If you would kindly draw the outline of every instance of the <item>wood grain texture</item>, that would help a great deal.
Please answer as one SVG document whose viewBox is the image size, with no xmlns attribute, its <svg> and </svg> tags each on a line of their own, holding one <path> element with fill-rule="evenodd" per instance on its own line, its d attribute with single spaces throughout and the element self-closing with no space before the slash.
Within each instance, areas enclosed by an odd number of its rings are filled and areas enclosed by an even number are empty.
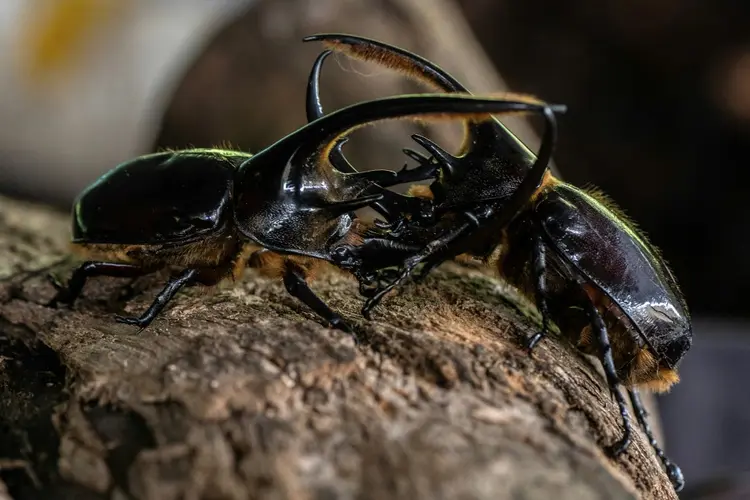
<svg viewBox="0 0 750 500">
<path fill-rule="evenodd" d="M 677 498 L 640 431 L 627 454 L 613 462 L 602 451 L 620 435 L 618 412 L 595 365 L 571 346 L 554 338 L 544 341 L 530 358 L 519 346 L 520 339 L 535 330 L 534 314 L 504 284 L 478 270 L 451 265 L 435 272 L 425 284 L 406 286 L 402 293 L 387 298 L 371 323 L 360 319 L 356 282 L 335 271 L 323 275 L 313 287 L 355 325 L 357 340 L 320 325 L 313 314 L 285 293 L 282 285 L 249 272 L 242 280 L 209 293 L 195 288 L 181 294 L 150 328 L 142 332 L 112 320 L 115 312 L 140 313 L 160 287 L 162 277 L 152 275 L 135 282 L 136 296 L 126 303 L 119 295 L 126 281 L 106 278 L 92 279 L 73 310 L 45 307 L 54 290 L 41 275 L 18 274 L 0 284 L 0 431 L 0 458 L 25 463 L 11 470 L 0 467 L 0 478 L 17 498 L 44 498 L 233 499 L 370 499 L 393 498 L 662 499 Z M 65 216 L 2 199 L 0 243 L 4 258 L 32 270 L 53 260 L 65 246 Z M 22 255 L 28 240 L 34 241 L 34 252 Z M 36 214 L 33 229 L 25 227 L 31 213 Z"/>
</svg>

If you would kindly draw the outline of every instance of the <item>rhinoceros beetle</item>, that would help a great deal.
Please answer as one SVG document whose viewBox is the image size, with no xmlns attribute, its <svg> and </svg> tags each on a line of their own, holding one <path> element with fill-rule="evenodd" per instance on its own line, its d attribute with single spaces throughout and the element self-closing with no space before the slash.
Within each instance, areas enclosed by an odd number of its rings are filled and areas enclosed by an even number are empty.
<svg viewBox="0 0 750 500">
<path fill-rule="evenodd" d="M 50 304 L 65 303 L 72 305 L 81 292 L 87 279 L 94 276 L 136 277 L 172 266 L 183 270 L 169 281 L 141 317 L 116 317 L 116 321 L 146 328 L 182 287 L 197 284 L 212 286 L 227 278 L 236 278 L 248 263 L 268 275 L 282 278 L 288 291 L 334 326 L 349 331 L 348 325 L 311 290 L 307 283 L 322 262 L 336 262 L 338 245 L 361 245 L 363 226 L 354 217 L 353 210 L 379 202 L 384 209 L 403 210 L 408 204 L 382 187 L 425 177 L 418 169 L 397 174 L 391 171 L 341 172 L 332 167 L 328 158 L 351 130 L 380 120 L 420 116 L 440 118 L 473 116 L 516 109 L 517 105 L 496 98 L 421 94 L 387 98 L 356 104 L 308 124 L 256 154 L 218 149 L 192 149 L 149 154 L 121 164 L 89 186 L 77 198 L 73 206 L 72 240 L 74 249 L 90 259 L 75 270 L 66 286 L 60 285 Z M 368 245 L 375 249 L 384 263 L 400 261 L 415 250 L 389 240 L 370 239 Z M 427 176 L 435 168 L 426 166 Z"/>
<path fill-rule="evenodd" d="M 675 369 L 692 344 L 692 327 L 687 307 L 673 275 L 658 252 L 614 204 L 597 191 L 579 189 L 554 177 L 546 167 L 556 138 L 556 124 L 547 107 L 547 125 L 538 157 L 494 117 L 465 120 L 466 136 L 460 152 L 454 156 L 424 136 L 412 136 L 429 154 L 429 158 L 409 150 L 407 154 L 425 165 L 437 165 L 436 178 L 429 187 L 419 186 L 411 192 L 433 200 L 432 218 L 411 214 L 401 219 L 400 230 L 388 233 L 389 238 L 414 244 L 423 239 L 420 250 L 404 259 L 399 276 L 371 297 L 362 312 L 366 314 L 392 289 L 407 280 L 417 266 L 424 263 L 423 274 L 446 260 L 464 254 L 483 259 L 536 304 L 542 316 L 542 330 L 526 341 L 529 351 L 547 334 L 550 319 L 584 352 L 599 356 L 623 421 L 623 437 L 609 449 L 615 457 L 626 450 L 631 440 L 630 416 L 618 384 L 626 386 L 638 420 L 677 491 L 685 485 L 681 470 L 665 455 L 652 434 L 637 387 L 663 392 L 679 380 Z M 305 39 L 323 41 L 328 48 L 359 59 L 377 62 L 446 92 L 468 92 L 458 81 L 434 64 L 410 52 L 377 41 L 349 35 L 323 34 Z"/>
</svg>

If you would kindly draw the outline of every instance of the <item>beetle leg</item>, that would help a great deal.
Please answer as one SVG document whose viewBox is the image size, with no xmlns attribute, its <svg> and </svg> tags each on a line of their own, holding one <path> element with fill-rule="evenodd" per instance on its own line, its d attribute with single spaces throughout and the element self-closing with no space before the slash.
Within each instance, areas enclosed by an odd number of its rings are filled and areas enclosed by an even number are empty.
<svg viewBox="0 0 750 500">
<path fill-rule="evenodd" d="M 80 295 L 85 284 L 88 278 L 98 276 L 125 277 L 137 277 L 152 272 L 152 269 L 130 264 L 94 261 L 86 261 L 74 271 L 66 286 L 62 286 L 54 281 L 52 281 L 53 285 L 58 289 L 57 293 L 47 304 L 48 307 L 54 307 L 61 302 L 67 304 L 71 307 L 75 301 Z"/>
<path fill-rule="evenodd" d="M 367 300 L 361 312 L 365 318 L 370 319 L 372 309 L 377 306 L 387 293 L 399 286 L 410 277 L 415 268 L 422 262 L 442 250 L 464 234 L 469 228 L 474 227 L 472 223 L 466 222 L 458 228 L 426 245 L 420 252 L 405 260 L 402 270 L 398 278 L 389 284 Z"/>
<path fill-rule="evenodd" d="M 352 330 L 347 323 L 322 300 L 314 292 L 308 285 L 302 272 L 297 266 L 291 265 L 287 265 L 284 277 L 284 284 L 288 292 L 310 308 L 317 314 L 326 320 L 334 327 L 351 334 Z"/>
<path fill-rule="evenodd" d="M 650 427 L 648 420 L 648 414 L 641 400 L 639 393 L 637 389 L 632 388 L 628 390 L 629 397 L 640 426 L 646 435 L 651 446 L 663 464 L 669 478 L 677 492 L 681 491 L 684 486 L 684 477 L 680 468 L 670 460 L 663 451 L 656 440 Z"/>
<path fill-rule="evenodd" d="M 623 453 L 630 445 L 632 432 L 630 417 L 624 396 L 618 386 L 619 382 L 616 371 L 612 355 L 612 350 L 609 339 L 606 326 L 601 316 L 593 303 L 589 300 L 585 300 L 585 305 L 591 324 L 593 330 L 596 334 L 600 349 L 600 357 L 604 370 L 609 388 L 616 400 L 623 423 L 623 437 L 609 449 L 612 456 L 616 457 Z"/>
<path fill-rule="evenodd" d="M 546 297 L 547 292 L 546 285 L 546 250 L 541 236 L 537 235 L 534 239 L 532 262 L 532 273 L 535 284 L 536 296 L 536 304 L 542 317 L 542 326 L 541 330 L 528 339 L 526 343 L 526 348 L 530 353 L 538 343 L 548 334 L 549 324 L 549 312 Z"/>
<path fill-rule="evenodd" d="M 143 329 L 147 327 L 164 308 L 180 289 L 194 281 L 199 271 L 196 269 L 186 269 L 177 277 L 169 280 L 167 284 L 159 293 L 147 310 L 139 317 L 126 317 L 118 315 L 115 318 L 117 322 L 131 325 L 135 325 Z"/>
</svg>

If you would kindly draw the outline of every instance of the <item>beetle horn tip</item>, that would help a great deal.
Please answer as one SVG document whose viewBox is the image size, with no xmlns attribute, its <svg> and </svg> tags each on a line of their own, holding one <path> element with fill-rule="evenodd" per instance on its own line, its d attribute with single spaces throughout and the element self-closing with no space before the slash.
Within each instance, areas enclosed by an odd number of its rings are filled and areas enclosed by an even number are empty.
<svg viewBox="0 0 750 500">
<path fill-rule="evenodd" d="M 412 139 L 419 144 L 439 162 L 445 165 L 448 169 L 452 171 L 456 165 L 458 160 L 455 156 L 447 152 L 433 141 L 419 134 L 413 134 Z"/>
</svg>

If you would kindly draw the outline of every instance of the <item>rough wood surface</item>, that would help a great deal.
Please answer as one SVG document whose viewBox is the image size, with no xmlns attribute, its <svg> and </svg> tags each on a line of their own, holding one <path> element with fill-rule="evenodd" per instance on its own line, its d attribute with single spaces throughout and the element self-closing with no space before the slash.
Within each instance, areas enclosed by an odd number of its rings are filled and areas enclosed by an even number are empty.
<svg viewBox="0 0 750 500">
<path fill-rule="evenodd" d="M 530 358 L 519 346 L 519 340 L 536 328 L 526 308 L 500 282 L 476 270 L 447 265 L 423 285 L 411 285 L 385 302 L 372 323 L 360 319 L 356 283 L 337 272 L 327 274 L 314 284 L 321 295 L 355 324 L 359 346 L 348 336 L 320 325 L 312 314 L 285 293 L 281 285 L 250 273 L 240 282 L 209 294 L 195 288 L 179 296 L 163 316 L 144 332 L 113 322 L 115 312 L 140 312 L 160 286 L 158 277 L 146 277 L 135 284 L 136 297 L 125 303 L 120 296 L 124 280 L 93 279 L 73 311 L 42 306 L 54 291 L 43 276 L 17 275 L 0 286 L 0 477 L 15 498 L 268 499 L 502 498 L 573 499 L 677 498 L 640 432 L 626 455 L 613 462 L 601 450 L 620 435 L 617 410 L 593 363 L 561 340 L 545 340 Z M 65 249 L 66 216 L 2 199 L 0 205 L 1 276 L 47 264 Z"/>
</svg>

